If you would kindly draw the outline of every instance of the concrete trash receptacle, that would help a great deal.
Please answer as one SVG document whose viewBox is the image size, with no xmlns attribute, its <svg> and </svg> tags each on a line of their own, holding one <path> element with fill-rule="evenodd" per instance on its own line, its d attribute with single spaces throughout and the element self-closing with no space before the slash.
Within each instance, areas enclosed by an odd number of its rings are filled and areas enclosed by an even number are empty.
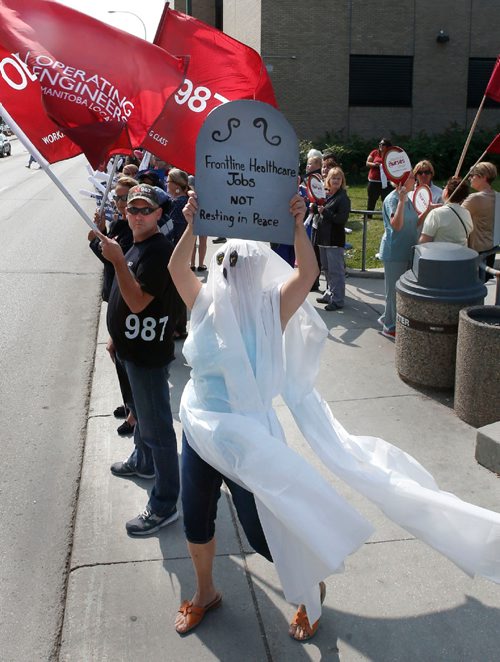
<svg viewBox="0 0 500 662">
<path fill-rule="evenodd" d="M 412 269 L 403 274 L 396 285 L 397 316 L 396 327 L 396 366 L 399 376 L 408 383 L 441 390 L 453 388 L 455 381 L 455 367 L 459 312 L 463 307 L 482 303 L 487 291 L 485 285 L 478 279 L 478 252 L 453 243 L 434 242 L 414 246 Z"/>
<path fill-rule="evenodd" d="M 466 422 L 476 427 L 482 427 L 500 421 L 500 306 L 477 306 L 463 309 L 460 314 L 458 337 L 454 408 L 457 415 Z"/>
</svg>

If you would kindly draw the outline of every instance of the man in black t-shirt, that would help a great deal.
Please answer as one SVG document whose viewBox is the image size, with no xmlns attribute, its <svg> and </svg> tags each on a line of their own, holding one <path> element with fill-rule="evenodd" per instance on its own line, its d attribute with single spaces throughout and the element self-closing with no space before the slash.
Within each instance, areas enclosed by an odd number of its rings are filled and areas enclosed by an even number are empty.
<svg viewBox="0 0 500 662">
<path fill-rule="evenodd" d="M 175 320 L 172 314 L 175 291 L 167 266 L 172 252 L 172 245 L 159 230 L 157 225 L 162 213 L 155 189 L 145 183 L 129 189 L 126 216 L 133 234 L 134 244 L 124 256 L 118 243 L 106 237 L 101 237 L 103 256 L 114 264 L 115 276 L 108 302 L 107 321 L 110 338 L 108 349 L 125 368 L 131 385 L 133 401 L 133 413 L 137 421 L 134 436 L 135 449 L 127 460 L 113 464 L 110 469 L 114 475 L 153 478 L 155 482 L 145 511 L 125 524 L 129 535 L 148 535 L 179 518 L 176 505 L 179 491 L 179 476 L 177 446 L 170 404 L 168 380 L 168 365 L 174 358 L 173 327 Z"/>
</svg>

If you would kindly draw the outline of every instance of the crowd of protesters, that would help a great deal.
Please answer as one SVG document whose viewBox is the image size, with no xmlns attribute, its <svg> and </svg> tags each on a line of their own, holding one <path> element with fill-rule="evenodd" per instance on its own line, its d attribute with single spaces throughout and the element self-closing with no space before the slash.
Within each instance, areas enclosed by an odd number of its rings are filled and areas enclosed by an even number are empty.
<svg viewBox="0 0 500 662">
<path fill-rule="evenodd" d="M 104 264 L 102 298 L 107 304 L 107 323 L 110 337 L 106 347 L 115 365 L 123 402 L 113 412 L 124 421 L 117 433 L 133 435 L 133 447 L 127 459 L 113 463 L 110 470 L 117 477 L 140 477 L 155 481 L 143 512 L 125 523 L 130 536 L 147 536 L 178 519 L 177 503 L 181 487 L 177 447 L 169 396 L 169 365 L 175 356 L 175 342 L 188 336 L 188 310 L 193 308 L 202 288 L 202 279 L 211 278 L 211 296 L 224 298 L 227 267 L 234 267 L 239 259 L 245 266 L 245 282 L 234 281 L 228 301 L 240 325 L 251 325 L 242 331 L 245 345 L 251 341 L 257 319 L 245 319 L 259 290 L 252 291 L 250 275 L 261 259 L 269 260 L 264 249 L 248 249 L 232 239 L 213 259 L 209 270 L 205 264 L 206 237 L 195 237 L 191 229 L 196 206 L 193 177 L 154 158 L 144 170 L 128 156 L 113 183 L 113 217 L 106 223 L 103 203 L 94 217 L 99 233 L 89 232 L 90 248 Z M 477 193 L 471 193 L 468 182 L 452 176 L 442 190 L 433 183 L 434 168 L 428 160 L 419 161 L 403 183 L 391 187 L 380 164 L 391 143 L 384 137 L 367 158 L 368 176 L 367 212 L 373 212 L 379 196 L 382 200 L 384 231 L 379 252 L 385 271 L 385 311 L 379 320 L 384 337 L 395 338 L 395 283 L 408 266 L 414 244 L 447 240 L 488 252 L 492 247 L 495 197 L 491 184 L 497 173 L 492 163 L 477 163 L 469 181 Z M 342 310 L 345 304 L 345 263 L 346 226 L 351 208 L 345 174 L 332 152 L 310 151 L 297 194 L 289 204 L 295 223 L 295 246 L 270 245 L 293 268 L 279 295 L 282 330 L 310 291 L 319 291 L 316 301 L 329 312 Z M 273 561 L 251 492 L 243 489 L 219 468 L 204 461 L 187 435 L 183 433 L 182 496 L 186 535 L 198 582 L 194 597 L 182 603 L 174 626 L 181 635 L 197 627 L 207 612 L 222 602 L 212 580 L 216 507 L 222 481 L 229 485 L 241 523 L 254 549 Z M 315 634 L 319 622 L 309 623 L 305 605 L 300 605 L 290 626 L 291 637 L 303 642 Z M 196 360 L 209 361 L 209 373 L 213 381 L 220 351 L 207 349 L 211 332 L 197 317 L 199 329 L 194 333 L 203 350 Z M 431 190 L 432 201 L 427 210 L 419 213 L 413 203 L 414 188 L 423 183 Z M 322 182 L 324 195 L 312 194 L 311 177 Z M 247 347 L 254 373 L 257 369 L 256 346 Z M 321 581 L 315 600 L 324 600 L 324 585 Z M 224 279 L 210 273 L 222 264 Z M 320 291 L 319 273 L 324 274 L 325 290 Z M 205 397 L 215 399 L 218 385 L 214 382 L 214 390 Z"/>
</svg>

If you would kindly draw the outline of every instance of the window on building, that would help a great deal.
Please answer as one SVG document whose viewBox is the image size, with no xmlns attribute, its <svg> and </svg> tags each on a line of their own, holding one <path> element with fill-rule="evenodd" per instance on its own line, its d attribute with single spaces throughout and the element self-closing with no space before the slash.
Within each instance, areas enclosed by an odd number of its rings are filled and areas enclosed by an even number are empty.
<svg viewBox="0 0 500 662">
<path fill-rule="evenodd" d="M 467 108 L 478 108 L 482 99 L 486 88 L 494 68 L 496 60 L 495 58 L 469 58 L 467 97 Z M 498 103 L 491 99 L 487 98 L 484 105 L 485 108 L 492 107 L 499 107 Z"/>
<path fill-rule="evenodd" d="M 223 0 L 216 0 L 215 3 L 215 27 L 220 30 L 222 31 L 223 29 Z"/>
<path fill-rule="evenodd" d="M 412 102 L 413 56 L 384 56 L 362 55 L 350 55 L 349 93 L 349 106 L 410 107 Z"/>
</svg>

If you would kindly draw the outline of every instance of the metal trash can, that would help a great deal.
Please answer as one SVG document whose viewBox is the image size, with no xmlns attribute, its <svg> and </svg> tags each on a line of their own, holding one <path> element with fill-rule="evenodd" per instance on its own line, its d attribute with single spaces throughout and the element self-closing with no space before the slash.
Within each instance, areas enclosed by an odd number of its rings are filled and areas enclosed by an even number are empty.
<svg viewBox="0 0 500 662">
<path fill-rule="evenodd" d="M 412 269 L 403 274 L 396 285 L 397 318 L 396 325 L 396 367 L 400 378 L 411 384 L 444 390 L 454 388 L 457 338 L 459 311 L 466 306 L 483 303 L 487 290 L 478 277 L 478 267 L 479 257 L 476 251 L 456 244 L 440 242 L 434 242 L 414 246 Z"/>
<path fill-rule="evenodd" d="M 500 306 L 477 306 L 466 308 L 460 312 L 458 336 L 454 409 L 459 418 L 476 427 L 482 427 L 500 421 Z"/>
</svg>

